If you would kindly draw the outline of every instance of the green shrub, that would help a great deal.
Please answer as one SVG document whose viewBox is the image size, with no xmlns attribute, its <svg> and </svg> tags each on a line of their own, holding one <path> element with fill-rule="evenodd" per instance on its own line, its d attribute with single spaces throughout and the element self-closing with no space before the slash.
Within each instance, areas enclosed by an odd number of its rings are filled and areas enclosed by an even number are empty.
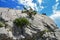
<svg viewBox="0 0 60 40">
<path fill-rule="evenodd" d="M 47 29 L 43 31 L 46 33 L 47 32 L 54 32 L 51 30 Z"/>
<path fill-rule="evenodd" d="M 24 28 L 25 27 L 30 24 L 28 20 L 26 18 L 22 17 L 23 18 L 16 18 L 13 23 L 19 28 L 21 29 L 21 33 L 23 36 Z"/>
<path fill-rule="evenodd" d="M 2 22 L 0 22 L 0 27 L 4 27 L 6 25 Z"/>
<path fill-rule="evenodd" d="M 29 22 L 26 18 L 22 17 L 24 18 L 17 18 L 14 20 L 14 24 L 19 27 L 22 27 L 29 24 Z"/>
</svg>

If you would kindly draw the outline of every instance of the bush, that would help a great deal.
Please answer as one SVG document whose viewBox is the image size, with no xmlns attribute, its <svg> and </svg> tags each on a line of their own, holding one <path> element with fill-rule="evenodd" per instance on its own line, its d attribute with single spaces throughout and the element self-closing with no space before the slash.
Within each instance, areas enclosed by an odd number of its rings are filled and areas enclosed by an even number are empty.
<svg viewBox="0 0 60 40">
<path fill-rule="evenodd" d="M 0 22 L 0 27 L 4 27 L 6 25 L 2 22 Z"/>
<path fill-rule="evenodd" d="M 29 22 L 26 18 L 22 17 L 24 18 L 17 18 L 14 20 L 14 24 L 19 27 L 22 27 L 29 24 Z"/>
</svg>

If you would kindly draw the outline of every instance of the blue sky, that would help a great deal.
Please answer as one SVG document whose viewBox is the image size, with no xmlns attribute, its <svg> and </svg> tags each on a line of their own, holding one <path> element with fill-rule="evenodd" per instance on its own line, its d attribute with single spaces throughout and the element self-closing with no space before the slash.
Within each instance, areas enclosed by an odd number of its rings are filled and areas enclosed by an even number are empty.
<svg viewBox="0 0 60 40">
<path fill-rule="evenodd" d="M 60 0 L 0 0 L 0 7 L 6 7 L 16 9 L 21 9 L 19 10 L 23 9 L 23 5 L 24 6 L 28 8 L 29 8 L 29 6 L 34 10 L 35 10 L 39 13 L 46 13 L 47 15 L 48 16 L 54 20 L 54 21 L 58 26 L 59 28 L 60 26 Z"/>
</svg>

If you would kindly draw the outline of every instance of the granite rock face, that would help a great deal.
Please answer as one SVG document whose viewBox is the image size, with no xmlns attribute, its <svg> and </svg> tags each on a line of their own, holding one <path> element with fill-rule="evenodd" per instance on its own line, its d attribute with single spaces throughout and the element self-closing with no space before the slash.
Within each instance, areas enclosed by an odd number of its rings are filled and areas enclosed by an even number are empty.
<svg viewBox="0 0 60 40">
<path fill-rule="evenodd" d="M 21 40 L 60 40 L 59 37 L 60 33 L 59 35 L 59 31 L 55 30 L 59 28 L 57 26 L 53 21 L 53 20 L 45 15 L 39 14 L 35 14 L 37 15 L 33 16 L 33 20 L 27 17 L 29 16 L 25 13 L 22 13 L 21 10 L 18 10 L 6 8 L 0 8 L 0 18 L 1 18 L 6 22 L 4 23 L 8 24 L 7 28 L 1 28 L 0 30 L 4 30 L 1 32 L 0 31 L 0 35 L 2 33 L 8 35 L 8 37 L 13 37 L 11 38 L 18 40 L 16 39 Z M 23 31 L 24 31 L 22 35 L 21 33 L 21 29 L 20 29 L 13 25 L 13 20 L 17 18 L 19 18 L 20 17 L 26 17 L 29 21 L 31 24 L 31 26 L 29 26 L 25 27 Z M 52 32 L 48 32 L 43 35 L 43 38 L 42 38 L 39 36 L 41 31 L 46 30 L 47 29 L 54 31 Z M 4 31 L 5 31 L 5 32 L 4 33 Z"/>
</svg>

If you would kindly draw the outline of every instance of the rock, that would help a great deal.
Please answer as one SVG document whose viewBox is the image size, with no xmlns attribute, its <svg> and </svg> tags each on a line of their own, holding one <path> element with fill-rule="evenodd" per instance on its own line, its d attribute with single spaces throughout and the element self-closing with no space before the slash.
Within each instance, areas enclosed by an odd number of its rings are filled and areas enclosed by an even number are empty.
<svg viewBox="0 0 60 40">
<path fill-rule="evenodd" d="M 9 37 L 5 34 L 0 34 L 0 40 L 12 40 L 14 39 Z"/>
<path fill-rule="evenodd" d="M 7 31 L 8 32 L 8 37 L 13 37 L 13 39 L 15 39 L 18 40 L 19 39 L 19 40 L 58 40 L 56 38 L 58 38 L 59 36 L 56 37 L 55 35 L 58 35 L 59 34 L 60 35 L 59 33 L 57 33 L 55 34 L 55 30 L 59 28 L 56 25 L 53 20 L 45 15 L 42 15 L 42 14 L 36 14 L 35 16 L 33 16 L 34 19 L 32 20 L 32 19 L 28 18 L 28 15 L 26 13 L 21 13 L 21 10 L 9 9 L 9 8 L 0 8 L 0 18 L 4 19 L 5 23 L 9 25 L 7 27 L 6 29 L 8 29 L 9 31 Z M 13 25 L 13 22 L 16 18 L 23 17 L 27 18 L 31 24 L 30 26 L 26 26 L 26 27 L 25 26 L 23 31 L 24 31 L 23 34 L 21 34 L 21 29 L 17 28 L 16 26 Z M 49 33 L 47 32 L 47 34 L 45 33 L 45 35 L 42 38 L 39 36 L 41 31 L 48 29 L 48 30 L 54 31 L 52 32 L 52 35 L 51 32 Z M 12 30 L 10 31 L 10 30 Z M 6 31 L 5 31 L 6 32 Z M 56 31 L 57 32 L 57 31 Z M 7 35 L 7 34 L 6 34 Z M 10 35 L 11 34 L 11 35 Z M 55 35 L 54 35 L 55 34 Z"/>
<path fill-rule="evenodd" d="M 8 33 L 6 29 L 3 27 L 1 28 L 0 29 L 0 34 L 7 34 Z"/>
<path fill-rule="evenodd" d="M 55 34 L 58 40 L 60 40 L 60 29 L 56 29 L 55 32 Z"/>
</svg>

